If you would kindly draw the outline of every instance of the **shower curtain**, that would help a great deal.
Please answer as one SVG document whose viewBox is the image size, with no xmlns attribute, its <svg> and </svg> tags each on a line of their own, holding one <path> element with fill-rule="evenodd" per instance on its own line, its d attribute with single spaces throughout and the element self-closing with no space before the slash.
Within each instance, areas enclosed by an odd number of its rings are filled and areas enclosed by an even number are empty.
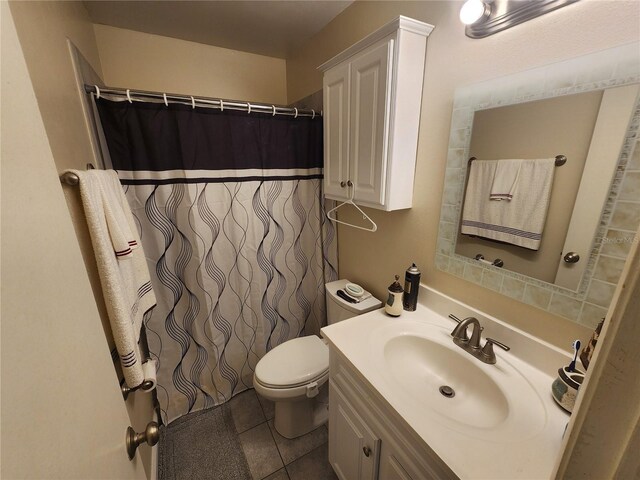
<svg viewBox="0 0 640 480">
<path fill-rule="evenodd" d="M 96 102 L 112 165 L 118 174 L 139 227 L 158 303 L 146 325 L 150 351 L 158 362 L 157 392 L 165 424 L 185 414 L 223 403 L 251 386 L 256 363 L 267 351 L 283 342 L 302 335 L 317 334 L 326 323 L 324 283 L 337 279 L 335 231 L 325 215 L 322 191 L 322 118 L 290 117 L 192 107 L 188 105 L 119 101 L 100 98 Z"/>
</svg>

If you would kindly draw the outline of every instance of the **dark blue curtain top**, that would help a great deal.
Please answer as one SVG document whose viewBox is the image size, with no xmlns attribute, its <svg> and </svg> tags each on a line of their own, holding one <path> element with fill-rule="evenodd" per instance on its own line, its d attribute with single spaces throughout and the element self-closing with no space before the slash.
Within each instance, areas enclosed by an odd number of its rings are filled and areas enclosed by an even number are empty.
<svg viewBox="0 0 640 480">
<path fill-rule="evenodd" d="M 112 101 L 101 98 L 96 101 L 99 114 L 114 169 L 135 171 L 192 170 L 292 169 L 323 168 L 323 142 L 322 117 L 291 117 L 287 116 L 213 109 L 174 104 Z"/>
</svg>

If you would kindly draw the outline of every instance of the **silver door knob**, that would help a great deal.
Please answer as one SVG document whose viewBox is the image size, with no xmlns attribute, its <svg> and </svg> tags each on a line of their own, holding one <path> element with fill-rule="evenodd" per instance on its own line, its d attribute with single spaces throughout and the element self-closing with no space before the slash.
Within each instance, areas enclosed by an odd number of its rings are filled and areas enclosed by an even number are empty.
<svg viewBox="0 0 640 480">
<path fill-rule="evenodd" d="M 137 447 L 141 444 L 146 442 L 150 446 L 156 445 L 159 439 L 159 425 L 155 422 L 149 422 L 144 432 L 140 433 L 136 433 L 131 426 L 128 427 L 126 433 L 126 448 L 129 460 L 134 458 Z"/>
<path fill-rule="evenodd" d="M 363 452 L 366 457 L 369 457 L 371 453 L 371 449 L 367 446 L 363 447 Z"/>
<path fill-rule="evenodd" d="M 565 263 L 577 263 L 580 259 L 580 255 L 574 252 L 568 252 L 563 258 Z"/>
</svg>

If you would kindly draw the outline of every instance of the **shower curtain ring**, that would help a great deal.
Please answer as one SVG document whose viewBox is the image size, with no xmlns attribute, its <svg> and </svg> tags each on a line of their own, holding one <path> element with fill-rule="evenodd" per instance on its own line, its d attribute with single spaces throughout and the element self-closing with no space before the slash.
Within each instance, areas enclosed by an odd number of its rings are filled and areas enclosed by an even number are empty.
<svg viewBox="0 0 640 480">
<path fill-rule="evenodd" d="M 294 107 L 295 113 L 294 119 L 295 118 L 299 117 L 298 116 L 298 109 Z"/>
<path fill-rule="evenodd" d="M 132 103 L 132 100 L 130 94 L 130 89 L 127 89 L 126 92 L 127 99 L 129 103 Z"/>
<path fill-rule="evenodd" d="M 196 105 L 195 107 L 195 100 L 193 96 L 191 96 L 192 105 L 192 109 L 195 109 Z"/>
<path fill-rule="evenodd" d="M 96 99 L 100 99 L 100 90 L 98 86 L 96 85 L 94 85 L 94 87 L 96 91 Z"/>
<path fill-rule="evenodd" d="M 312 121 L 315 117 L 315 110 L 312 109 Z"/>
<path fill-rule="evenodd" d="M 276 114 L 276 109 L 275 105 L 272 105 L 272 116 L 275 116 Z"/>
<path fill-rule="evenodd" d="M 220 107 L 222 113 L 224 110 L 224 102 L 221 98 L 219 101 L 220 101 Z"/>
<path fill-rule="evenodd" d="M 165 105 L 166 106 L 168 107 L 169 106 L 166 93 L 163 93 L 163 97 Z"/>
<path fill-rule="evenodd" d="M 252 113 L 251 112 L 251 106 L 250 102 L 247 102 L 248 114 Z"/>
</svg>

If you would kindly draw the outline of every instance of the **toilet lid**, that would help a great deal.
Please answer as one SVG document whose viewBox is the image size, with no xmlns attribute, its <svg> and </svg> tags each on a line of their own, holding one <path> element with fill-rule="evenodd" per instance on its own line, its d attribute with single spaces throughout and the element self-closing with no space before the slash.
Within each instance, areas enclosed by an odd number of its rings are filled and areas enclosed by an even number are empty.
<svg viewBox="0 0 640 480">
<path fill-rule="evenodd" d="M 306 384 L 320 377 L 328 371 L 329 365 L 329 349 L 318 336 L 313 335 L 293 339 L 285 342 L 269 351 L 256 365 L 255 375 L 258 381 L 265 386 L 277 388 L 291 387 Z"/>
</svg>

